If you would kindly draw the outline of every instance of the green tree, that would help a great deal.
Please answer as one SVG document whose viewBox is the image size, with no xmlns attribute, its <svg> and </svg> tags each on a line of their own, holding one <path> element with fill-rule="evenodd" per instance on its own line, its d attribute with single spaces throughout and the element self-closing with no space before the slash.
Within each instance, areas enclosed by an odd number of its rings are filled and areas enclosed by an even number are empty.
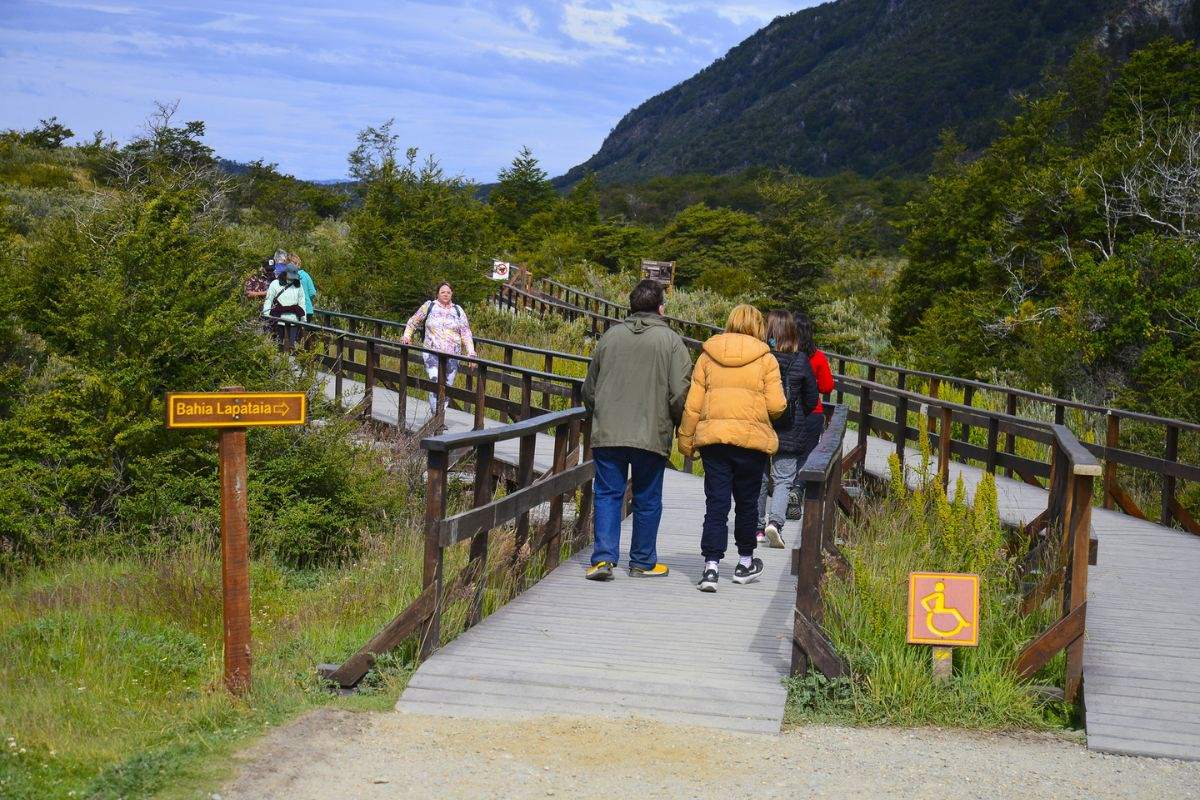
<svg viewBox="0 0 1200 800">
<path fill-rule="evenodd" d="M 498 183 L 492 191 L 489 200 L 499 222 L 511 231 L 516 232 L 534 215 L 549 210 L 558 197 L 548 179 L 548 174 L 540 167 L 539 162 L 528 147 L 523 147 L 510 166 L 501 170 L 498 176 Z"/>
<path fill-rule="evenodd" d="M 40 120 L 38 125 L 27 131 L 8 130 L 3 134 L 1 138 L 15 141 L 28 146 L 48 150 L 56 150 L 61 148 L 67 140 L 75 135 L 73 131 L 59 122 L 55 115 L 47 119 Z"/>
<path fill-rule="evenodd" d="M 759 190 L 765 204 L 760 215 L 763 227 L 761 272 L 765 289 L 776 299 L 787 304 L 795 304 L 814 289 L 817 282 L 827 275 L 836 258 L 839 246 L 837 229 L 833 211 L 825 195 L 812 179 L 786 173 L 781 176 L 760 182 Z"/>
<path fill-rule="evenodd" d="M 349 217 L 351 246 L 355 268 L 328 281 L 330 294 L 352 308 L 376 313 L 407 314 L 431 294 L 433 286 L 444 279 L 451 282 L 461 303 L 482 298 L 492 287 L 487 279 L 491 260 L 498 251 L 499 234 L 492 208 L 476 199 L 474 187 L 460 178 L 447 176 L 433 156 L 418 163 L 416 149 L 409 149 L 402 164 L 385 155 L 370 171 L 372 177 L 362 185 L 363 205 Z"/>
<path fill-rule="evenodd" d="M 656 245 L 655 260 L 672 260 L 677 262 L 676 281 L 685 286 L 701 279 L 704 274 L 712 270 L 735 270 L 748 275 L 756 274 L 761 267 L 763 228 L 754 215 L 723 208 L 711 208 L 703 204 L 696 204 L 683 210 L 664 227 Z"/>
</svg>

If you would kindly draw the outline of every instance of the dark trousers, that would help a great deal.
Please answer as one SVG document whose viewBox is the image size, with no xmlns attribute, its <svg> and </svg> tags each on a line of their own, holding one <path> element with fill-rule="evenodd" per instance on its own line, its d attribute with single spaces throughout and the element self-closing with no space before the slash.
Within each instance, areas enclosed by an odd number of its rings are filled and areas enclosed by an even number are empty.
<svg viewBox="0 0 1200 800">
<path fill-rule="evenodd" d="M 739 556 L 751 556 L 755 550 L 759 492 L 768 458 L 766 453 L 733 445 L 717 444 L 701 448 L 700 452 L 704 470 L 706 509 L 701 540 L 701 548 L 705 561 L 720 561 L 724 555 L 728 544 L 728 518 L 732 501 L 735 506 L 734 536 Z"/>
</svg>

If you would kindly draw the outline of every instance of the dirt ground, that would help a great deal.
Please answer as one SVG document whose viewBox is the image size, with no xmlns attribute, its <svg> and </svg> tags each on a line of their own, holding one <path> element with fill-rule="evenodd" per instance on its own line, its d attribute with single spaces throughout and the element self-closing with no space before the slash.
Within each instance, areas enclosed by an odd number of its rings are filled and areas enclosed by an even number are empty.
<svg viewBox="0 0 1200 800">
<path fill-rule="evenodd" d="M 468 720 L 402 714 L 359 714 L 322 709 L 274 732 L 241 756 L 239 775 L 218 793 L 221 800 L 328 800 L 332 798 L 627 798 L 903 798 L 1013 800 L 1061 798 L 1200 798 L 1200 763 L 1092 754 L 1080 743 L 1049 734 L 981 734 L 936 730 L 863 729 L 813 726 L 792 729 L 779 736 L 747 735 L 665 725 L 632 718 L 625 720 L 540 718 L 518 721 Z"/>
</svg>

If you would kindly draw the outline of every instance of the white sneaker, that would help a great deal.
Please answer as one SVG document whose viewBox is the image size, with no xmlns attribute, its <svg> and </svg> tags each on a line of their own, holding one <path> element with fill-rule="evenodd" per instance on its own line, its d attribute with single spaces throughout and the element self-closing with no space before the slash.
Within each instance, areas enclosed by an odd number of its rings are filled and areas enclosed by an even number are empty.
<svg viewBox="0 0 1200 800">
<path fill-rule="evenodd" d="M 757 530 L 756 533 L 756 541 L 757 545 L 762 546 L 767 545 L 767 538 L 763 530 Z"/>
<path fill-rule="evenodd" d="M 764 535 L 772 548 L 781 549 L 785 547 L 785 544 L 778 527 L 773 523 L 769 523 L 764 530 Z"/>
</svg>

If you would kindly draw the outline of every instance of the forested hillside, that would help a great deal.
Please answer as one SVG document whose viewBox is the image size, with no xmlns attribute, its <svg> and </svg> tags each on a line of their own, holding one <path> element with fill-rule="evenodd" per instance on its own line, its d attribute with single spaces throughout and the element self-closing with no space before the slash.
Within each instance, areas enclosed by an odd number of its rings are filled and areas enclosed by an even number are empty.
<svg viewBox="0 0 1200 800">
<path fill-rule="evenodd" d="M 808 175 L 826 175 L 849 168 L 865 175 L 924 172 L 930 165 L 940 131 L 952 129 L 969 149 L 983 148 L 999 131 L 998 121 L 1013 110 L 1012 95 L 1036 90 L 1047 71 L 1065 62 L 1080 41 L 1096 38 L 1109 55 L 1121 56 L 1136 44 L 1165 33 L 1194 37 L 1197 23 L 1194 0 L 938 0 L 840 0 L 780 17 L 690 79 L 646 101 L 620 120 L 594 156 L 563 177 L 567 185 L 594 171 L 603 183 L 693 172 L 726 173 L 752 166 L 786 166 Z"/>
</svg>

